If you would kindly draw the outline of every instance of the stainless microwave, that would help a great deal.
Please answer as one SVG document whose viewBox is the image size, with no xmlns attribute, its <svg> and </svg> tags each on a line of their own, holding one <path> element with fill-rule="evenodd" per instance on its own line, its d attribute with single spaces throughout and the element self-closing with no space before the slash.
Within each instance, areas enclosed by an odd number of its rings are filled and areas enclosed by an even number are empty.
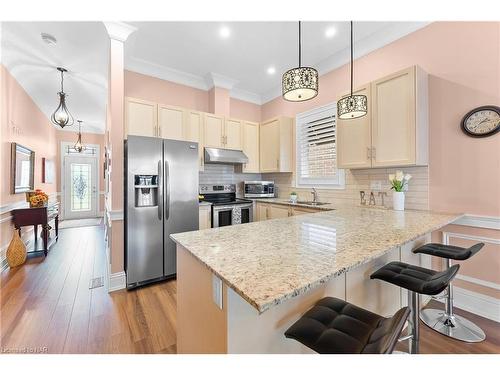
<svg viewBox="0 0 500 375">
<path fill-rule="evenodd" d="M 275 197 L 275 186 L 274 181 L 244 181 L 244 198 L 264 198 Z"/>
</svg>

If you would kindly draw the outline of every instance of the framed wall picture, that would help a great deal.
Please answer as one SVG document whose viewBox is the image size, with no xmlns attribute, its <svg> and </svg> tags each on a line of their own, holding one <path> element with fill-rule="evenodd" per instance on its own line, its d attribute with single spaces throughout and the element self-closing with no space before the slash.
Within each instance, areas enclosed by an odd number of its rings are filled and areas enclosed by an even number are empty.
<svg viewBox="0 0 500 375">
<path fill-rule="evenodd" d="M 35 157 L 35 152 L 28 148 L 14 142 L 11 145 L 11 194 L 23 193 L 34 189 L 34 179 Z"/>
<path fill-rule="evenodd" d="M 42 158 L 42 183 L 45 183 L 50 184 L 54 183 L 55 177 L 55 164 L 53 159 Z"/>
</svg>

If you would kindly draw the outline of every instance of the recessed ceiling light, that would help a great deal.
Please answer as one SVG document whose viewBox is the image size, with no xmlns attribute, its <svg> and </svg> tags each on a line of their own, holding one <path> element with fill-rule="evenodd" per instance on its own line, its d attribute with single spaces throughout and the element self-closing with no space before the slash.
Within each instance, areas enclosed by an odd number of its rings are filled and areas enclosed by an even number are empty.
<svg viewBox="0 0 500 375">
<path fill-rule="evenodd" d="M 272 67 L 268 67 L 267 72 L 267 74 L 272 75 L 276 73 L 276 70 L 274 66 L 270 66 Z"/>
<path fill-rule="evenodd" d="M 229 37 L 231 33 L 230 29 L 226 26 L 222 26 L 219 30 L 219 34 L 221 38 L 225 39 Z"/>
<path fill-rule="evenodd" d="M 50 45 L 53 45 L 57 43 L 57 39 L 52 35 L 47 33 L 43 33 L 42 31 L 41 35 L 41 39 L 46 43 Z"/>
<path fill-rule="evenodd" d="M 325 31 L 325 35 L 327 38 L 331 38 L 336 35 L 337 30 L 333 27 L 328 27 Z"/>
</svg>

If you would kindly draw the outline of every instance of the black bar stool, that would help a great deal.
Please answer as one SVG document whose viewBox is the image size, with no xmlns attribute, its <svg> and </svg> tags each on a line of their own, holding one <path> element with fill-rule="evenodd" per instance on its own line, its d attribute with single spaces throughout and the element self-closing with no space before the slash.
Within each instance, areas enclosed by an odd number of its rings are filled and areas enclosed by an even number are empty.
<svg viewBox="0 0 500 375">
<path fill-rule="evenodd" d="M 401 287 L 408 290 L 408 304 L 410 311 L 408 332 L 411 334 L 408 336 L 410 353 L 415 354 L 419 352 L 419 294 L 430 295 L 436 295 L 445 290 L 458 271 L 460 265 L 455 265 L 441 272 L 436 271 L 416 266 L 401 262 L 390 262 L 372 274 L 370 279 L 379 279 Z"/>
<path fill-rule="evenodd" d="M 442 334 L 455 339 L 467 342 L 479 342 L 484 340 L 486 336 L 482 329 L 472 322 L 460 316 L 454 314 L 453 309 L 453 288 L 451 283 L 447 286 L 445 310 L 433 309 L 423 309 L 420 314 L 420 319 L 428 326 L 434 330 Z M 435 256 L 446 259 L 446 269 L 452 268 L 451 261 L 454 260 L 464 261 L 468 259 L 477 253 L 484 245 L 484 243 L 478 243 L 469 248 L 464 248 L 456 246 L 439 244 L 440 243 L 429 243 L 412 251 L 415 253 L 420 253 Z"/>
<path fill-rule="evenodd" d="M 315 351 L 322 354 L 389 354 L 393 351 L 410 312 L 407 306 L 399 310 L 390 318 L 385 318 L 340 299 L 331 297 L 326 297 L 320 300 L 285 332 L 286 337 L 296 340 Z"/>
</svg>

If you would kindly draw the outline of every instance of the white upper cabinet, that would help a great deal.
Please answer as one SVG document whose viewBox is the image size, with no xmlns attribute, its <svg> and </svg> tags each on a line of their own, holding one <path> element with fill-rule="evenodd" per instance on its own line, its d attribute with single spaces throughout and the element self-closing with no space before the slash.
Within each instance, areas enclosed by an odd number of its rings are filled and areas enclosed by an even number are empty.
<svg viewBox="0 0 500 375">
<path fill-rule="evenodd" d="M 359 168 L 428 165 L 428 76 L 419 66 L 413 66 L 377 80 L 359 89 L 358 92 L 363 93 L 368 96 L 368 114 L 361 118 L 350 120 L 338 120 L 337 142 L 338 146 L 338 168 Z"/>
<path fill-rule="evenodd" d="M 224 116 L 218 116 L 213 114 L 205 113 L 204 116 L 204 147 L 224 148 Z"/>
<path fill-rule="evenodd" d="M 337 163 L 340 168 L 367 168 L 371 167 L 371 124 L 369 114 L 358 118 L 346 120 L 338 119 L 336 128 L 337 142 Z M 353 93 L 367 96 L 368 102 L 368 114 L 371 112 L 370 93 L 370 85 L 365 85 Z M 344 97 L 350 94 L 346 94 Z"/>
<path fill-rule="evenodd" d="M 152 137 L 157 136 L 157 104 L 155 103 L 133 98 L 126 97 L 125 100 L 125 136 L 130 135 L 150 136 Z"/>
<path fill-rule="evenodd" d="M 178 140 L 185 140 L 185 135 L 186 110 L 182 108 L 172 106 L 160 105 L 158 107 L 158 136 L 162 138 Z"/>
<path fill-rule="evenodd" d="M 242 150 L 242 121 L 233 119 L 225 119 L 224 140 L 224 148 L 238 150 Z"/>
<path fill-rule="evenodd" d="M 243 141 L 242 150 L 249 159 L 248 163 L 243 165 L 243 173 L 260 173 L 259 154 L 259 124 L 254 122 L 244 121 L 242 123 L 242 137 Z"/>
<path fill-rule="evenodd" d="M 294 164 L 294 135 L 293 131 L 294 123 L 293 119 L 285 117 L 279 117 L 263 122 L 260 126 L 260 171 L 264 173 L 275 172 L 293 172 Z"/>
</svg>

